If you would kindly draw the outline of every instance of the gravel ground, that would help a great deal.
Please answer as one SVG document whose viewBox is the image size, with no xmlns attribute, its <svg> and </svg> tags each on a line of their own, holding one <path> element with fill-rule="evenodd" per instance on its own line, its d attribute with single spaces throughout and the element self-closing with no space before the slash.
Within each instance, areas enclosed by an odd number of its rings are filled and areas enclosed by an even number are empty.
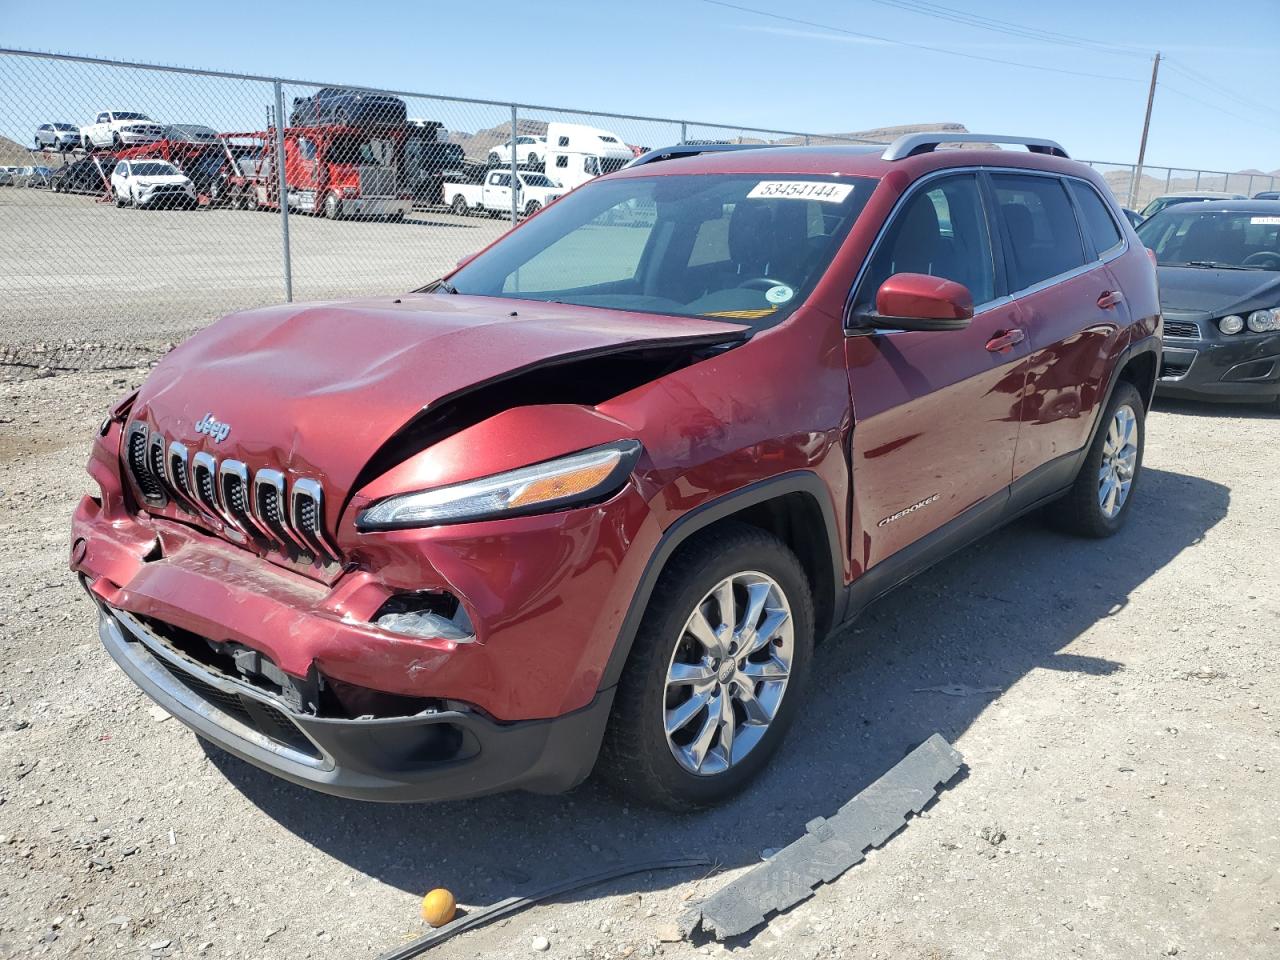
<svg viewBox="0 0 1280 960">
<path fill-rule="evenodd" d="M 1280 957 L 1280 690 L 1275 648 L 1280 629 L 1279 417 L 1251 408 L 1163 404 L 1151 418 L 1146 470 L 1128 529 L 1107 543 L 1066 540 L 1029 518 L 974 546 L 884 600 L 820 651 L 810 703 L 770 771 L 740 800 L 715 812 L 679 817 L 626 807 L 594 782 L 563 798 L 512 795 L 450 805 L 382 807 L 330 799 L 278 781 L 208 746 L 152 708 L 100 650 L 90 606 L 65 569 L 68 514 L 89 483 L 82 470 L 90 433 L 108 402 L 141 377 L 142 371 L 80 373 L 0 385 L 0 922 L 0 957 L 370 958 L 422 931 L 417 900 L 428 887 L 449 886 L 466 905 L 485 904 L 625 860 L 707 854 L 719 871 L 652 874 L 574 895 L 436 948 L 433 957 L 685 957 L 731 953 L 756 958 L 1198 957 Z M 839 806 L 935 730 L 962 749 L 968 768 L 920 818 L 863 863 L 752 938 L 730 946 L 662 941 L 678 912 Z M 954 697 L 925 689 L 952 683 L 992 691 Z"/>
</svg>

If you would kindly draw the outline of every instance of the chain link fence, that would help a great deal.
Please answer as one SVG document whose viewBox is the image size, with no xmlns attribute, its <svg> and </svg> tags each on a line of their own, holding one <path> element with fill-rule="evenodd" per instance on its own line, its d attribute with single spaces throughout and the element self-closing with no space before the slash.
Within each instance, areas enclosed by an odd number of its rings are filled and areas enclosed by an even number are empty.
<svg viewBox="0 0 1280 960">
<path fill-rule="evenodd" d="M 415 288 L 444 272 L 559 195 L 596 176 L 618 169 L 646 149 L 697 141 L 806 144 L 875 142 L 855 138 L 387 91 L 16 51 L 0 50 L 0 240 L 0 376 L 136 364 L 227 312 L 288 301 L 354 297 Z M 1134 193 L 1139 206 L 1160 193 L 1183 189 L 1253 192 L 1280 188 L 1275 178 L 1146 167 L 1139 178 L 1131 165 L 1095 164 L 1124 203 Z"/>
<path fill-rule="evenodd" d="M 1140 211 L 1155 198 L 1168 193 L 1196 191 L 1232 194 L 1240 198 L 1252 198 L 1259 193 L 1280 191 L 1280 177 L 1262 173 L 1238 173 L 1145 165 L 1140 168 L 1132 164 L 1119 164 L 1085 160 L 1086 164 L 1100 172 L 1122 205 Z"/>
</svg>

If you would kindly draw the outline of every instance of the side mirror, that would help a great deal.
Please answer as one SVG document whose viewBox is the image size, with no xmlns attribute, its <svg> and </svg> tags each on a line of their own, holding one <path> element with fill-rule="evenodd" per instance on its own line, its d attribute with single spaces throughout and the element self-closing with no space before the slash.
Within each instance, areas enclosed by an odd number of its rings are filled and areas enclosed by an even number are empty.
<svg viewBox="0 0 1280 960">
<path fill-rule="evenodd" d="M 876 294 L 876 315 L 867 318 L 872 327 L 918 331 L 944 331 L 965 329 L 973 318 L 972 296 L 967 287 L 957 282 L 924 274 L 900 273 L 892 276 L 883 282 Z"/>
</svg>

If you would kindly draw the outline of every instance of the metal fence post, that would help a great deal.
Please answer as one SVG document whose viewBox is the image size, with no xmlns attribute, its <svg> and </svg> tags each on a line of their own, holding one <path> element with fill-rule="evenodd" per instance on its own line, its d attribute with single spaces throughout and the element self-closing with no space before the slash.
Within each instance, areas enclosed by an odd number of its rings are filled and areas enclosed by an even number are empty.
<svg viewBox="0 0 1280 960">
<path fill-rule="evenodd" d="M 1165 190 L 1164 191 L 1166 194 L 1170 192 L 1171 188 L 1172 167 L 1167 170 Z"/>
<path fill-rule="evenodd" d="M 1196 173 L 1195 189 L 1198 190 L 1200 189 L 1201 179 L 1201 175 L 1202 171 L 1197 170 Z"/>
<path fill-rule="evenodd" d="M 683 121 L 680 124 L 680 142 L 683 146 L 687 141 L 687 123 Z"/>
<path fill-rule="evenodd" d="M 293 301 L 291 258 L 291 250 L 288 215 L 288 199 L 283 140 L 284 111 L 282 85 L 280 80 L 273 81 L 275 106 L 275 159 L 278 195 L 281 217 L 283 274 L 286 303 Z"/>
<path fill-rule="evenodd" d="M 516 105 L 512 103 L 511 112 L 510 164 L 511 170 L 511 224 L 516 225 L 518 212 L 518 199 L 517 195 L 520 182 L 517 171 L 517 151 L 515 142 L 517 135 L 516 131 L 518 120 L 517 109 Z"/>
</svg>

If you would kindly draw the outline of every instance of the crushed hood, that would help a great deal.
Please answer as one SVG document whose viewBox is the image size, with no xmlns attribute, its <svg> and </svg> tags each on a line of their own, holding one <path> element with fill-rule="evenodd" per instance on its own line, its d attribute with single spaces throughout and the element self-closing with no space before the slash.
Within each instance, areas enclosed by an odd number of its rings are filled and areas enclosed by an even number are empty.
<svg viewBox="0 0 1280 960">
<path fill-rule="evenodd" d="M 443 400 L 527 370 L 610 353 L 673 344 L 711 344 L 742 339 L 746 328 L 736 324 L 520 301 L 436 294 L 410 294 L 403 297 L 279 306 L 233 314 L 196 335 L 162 359 L 140 391 L 132 413 L 195 452 L 204 448 L 218 458 L 237 457 L 254 469 L 267 466 L 318 479 L 341 497 L 353 492 L 351 486 L 374 453 L 413 417 Z M 195 427 L 206 415 L 227 430 L 199 431 Z M 509 406 L 523 405 L 516 380 Z"/>
</svg>

